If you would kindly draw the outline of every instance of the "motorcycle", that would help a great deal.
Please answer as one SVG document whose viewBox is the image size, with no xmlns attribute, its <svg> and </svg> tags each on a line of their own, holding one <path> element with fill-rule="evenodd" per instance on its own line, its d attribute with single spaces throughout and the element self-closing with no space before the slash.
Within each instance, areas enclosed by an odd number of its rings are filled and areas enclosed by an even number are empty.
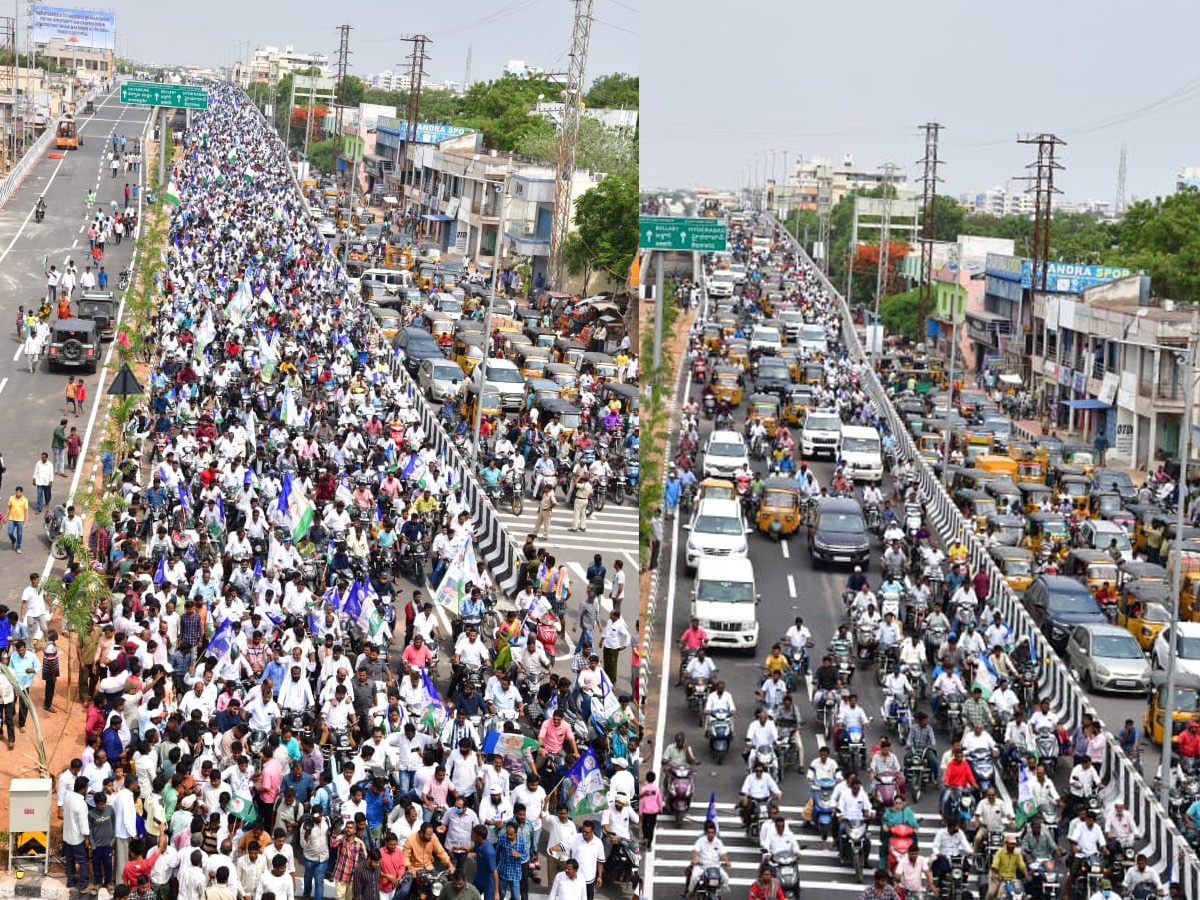
<svg viewBox="0 0 1200 900">
<path fill-rule="evenodd" d="M 130 268 L 127 266 L 120 271 L 118 278 L 118 288 L 121 292 L 127 290 L 130 284 L 131 278 L 131 273 Z"/>
<path fill-rule="evenodd" d="M 982 872 L 986 872 L 990 866 L 990 862 L 998 851 L 1004 846 L 1004 830 L 994 830 L 988 829 L 985 839 L 983 851 L 976 858 L 976 870 Z"/>
<path fill-rule="evenodd" d="M 909 849 L 915 841 L 916 835 L 915 829 L 905 824 L 898 824 L 890 827 L 887 838 L 888 842 L 887 865 L 889 871 L 893 871 L 898 860 L 905 857 Z"/>
<path fill-rule="evenodd" d="M 747 762 L 747 772 L 753 771 L 755 766 L 762 765 L 767 774 L 778 783 L 780 779 L 780 768 L 778 759 L 773 745 L 764 743 L 753 749 L 749 754 Z"/>
<path fill-rule="evenodd" d="M 803 746 L 798 729 L 788 726 L 780 726 L 779 731 L 779 737 L 776 746 L 776 754 L 780 762 L 780 774 L 790 766 L 798 772 L 803 772 L 804 762 Z"/>
<path fill-rule="evenodd" d="M 950 867 L 943 879 L 939 889 L 940 900 L 966 900 L 969 896 L 967 891 L 968 863 L 965 857 L 956 855 L 949 857 Z"/>
<path fill-rule="evenodd" d="M 1079 876 L 1075 879 L 1073 887 L 1076 896 L 1083 898 L 1090 898 L 1100 891 L 1100 882 L 1107 877 L 1105 872 L 1102 855 L 1094 854 L 1083 861 Z"/>
<path fill-rule="evenodd" d="M 886 726 L 895 733 L 900 744 L 906 744 L 911 725 L 911 710 L 909 701 L 907 697 L 896 699 L 889 692 L 885 695 L 884 706 Z"/>
<path fill-rule="evenodd" d="M 66 517 L 66 510 L 64 504 L 58 504 L 44 513 L 44 533 L 51 546 L 51 553 L 55 559 L 65 559 L 69 553 L 66 543 L 62 540 L 63 530 L 63 523 Z"/>
<path fill-rule="evenodd" d="M 931 773 L 924 753 L 910 750 L 905 754 L 904 769 L 907 789 L 911 794 L 914 803 L 919 802 L 925 787 L 931 780 Z"/>
<path fill-rule="evenodd" d="M 822 732 L 827 740 L 831 737 L 836 724 L 840 703 L 835 691 L 827 691 L 817 712 L 818 718 L 821 724 Z"/>
<path fill-rule="evenodd" d="M 948 731 L 952 734 L 961 734 L 963 728 L 962 709 L 964 698 L 958 693 L 944 696 L 940 710 L 940 716 Z"/>
<path fill-rule="evenodd" d="M 833 653 L 834 664 L 842 684 L 848 686 L 850 683 L 854 670 L 854 666 L 852 654 L 847 651 L 837 651 Z"/>
<path fill-rule="evenodd" d="M 861 819 L 847 821 L 840 851 L 840 856 L 843 863 L 852 864 L 854 868 L 856 879 L 862 881 L 863 871 L 866 866 L 869 852 L 869 841 L 867 835 L 867 822 Z"/>
<path fill-rule="evenodd" d="M 847 772 L 856 771 L 866 765 L 866 751 L 864 735 L 861 727 L 856 725 L 847 728 L 845 739 L 839 742 L 838 753 L 839 762 L 843 770 Z"/>
<path fill-rule="evenodd" d="M 670 808 L 677 826 L 681 826 L 686 815 L 690 808 L 693 797 L 694 787 L 692 770 L 690 766 L 683 765 L 672 767 L 669 772 L 667 790 Z"/>
<path fill-rule="evenodd" d="M 437 900 L 445 890 L 450 877 L 447 871 L 438 872 L 432 869 L 422 869 L 415 874 L 410 893 L 410 900 Z"/>
<path fill-rule="evenodd" d="M 708 733 L 709 745 L 715 761 L 718 765 L 722 764 L 724 759 L 728 752 L 732 733 L 732 725 L 730 713 L 725 710 L 715 710 L 709 715 Z"/>
<path fill-rule="evenodd" d="M 39 200 L 34 211 L 35 222 L 40 223 L 44 220 L 46 208 L 45 204 Z"/>
<path fill-rule="evenodd" d="M 1035 734 L 1035 741 L 1039 762 L 1046 766 L 1048 775 L 1052 775 L 1056 771 L 1060 752 L 1059 738 L 1054 728 L 1049 726 L 1041 726 Z"/>
<path fill-rule="evenodd" d="M 1031 879 L 1036 883 L 1040 883 L 1041 889 L 1040 894 L 1043 900 L 1059 900 L 1062 891 L 1063 873 L 1057 860 L 1047 860 L 1035 861 L 1030 867 Z"/>
<path fill-rule="evenodd" d="M 882 521 L 878 504 L 872 503 L 866 507 L 865 516 L 867 528 L 870 533 L 877 536 L 881 535 L 882 531 Z"/>
<path fill-rule="evenodd" d="M 890 808 L 895 798 L 899 793 L 899 780 L 897 774 L 890 772 L 881 772 L 876 776 L 873 794 L 877 809 L 883 810 Z"/>
<path fill-rule="evenodd" d="M 622 838 L 614 841 L 609 852 L 604 868 L 605 874 L 611 882 L 619 884 L 628 884 L 632 886 L 634 894 L 638 893 L 637 889 L 640 882 L 641 851 L 639 843 L 630 839 Z"/>
<path fill-rule="evenodd" d="M 789 852 L 776 857 L 773 861 L 777 879 L 785 897 L 791 900 L 799 900 L 801 892 L 799 867 L 797 857 Z"/>
<path fill-rule="evenodd" d="M 762 821 L 767 817 L 768 809 L 768 805 L 766 800 L 759 800 L 751 799 L 749 809 L 749 813 L 745 825 L 747 838 L 757 843 L 759 839 L 760 829 Z"/>
<path fill-rule="evenodd" d="M 715 398 L 712 394 L 708 394 L 703 397 L 702 404 L 703 416 L 708 419 L 712 419 L 715 413 L 716 405 Z"/>
<path fill-rule="evenodd" d="M 710 691 L 709 681 L 705 678 L 697 678 L 690 682 L 687 689 L 687 701 L 690 708 L 696 711 L 699 719 L 698 724 L 702 726 L 704 719 L 704 710 Z"/>
<path fill-rule="evenodd" d="M 878 625 L 873 622 L 861 620 L 855 625 L 855 635 L 856 655 L 859 662 L 873 660 L 876 646 L 878 642 Z"/>
<path fill-rule="evenodd" d="M 837 783 L 836 779 L 829 778 L 815 780 L 811 787 L 812 814 L 811 823 L 817 830 L 822 840 L 827 840 L 832 832 L 834 812 L 833 793 Z"/>
<path fill-rule="evenodd" d="M 995 786 L 995 759 L 992 752 L 986 748 L 976 748 L 967 755 L 967 760 L 974 774 L 979 787 L 980 793 L 985 793 L 989 787 Z"/>
<path fill-rule="evenodd" d="M 697 882 L 694 894 L 695 900 L 719 900 L 721 893 L 721 869 L 717 867 L 708 867 L 703 872 Z"/>
</svg>

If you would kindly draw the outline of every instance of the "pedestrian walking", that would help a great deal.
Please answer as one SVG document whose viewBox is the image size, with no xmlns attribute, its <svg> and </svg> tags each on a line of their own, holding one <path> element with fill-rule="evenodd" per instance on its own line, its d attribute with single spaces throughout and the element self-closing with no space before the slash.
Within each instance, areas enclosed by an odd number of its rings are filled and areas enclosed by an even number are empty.
<svg viewBox="0 0 1200 900">
<path fill-rule="evenodd" d="M 114 239 L 116 244 L 119 245 L 122 241 L 126 229 L 122 218 L 118 217 L 115 222 L 113 228 Z"/>
<path fill-rule="evenodd" d="M 575 487 L 573 510 L 573 522 L 570 532 L 586 532 L 588 502 L 593 494 L 593 487 L 589 478 L 585 473 Z"/>
<path fill-rule="evenodd" d="M 49 610 L 46 602 L 44 590 L 40 583 L 40 575 L 32 572 L 29 577 L 29 583 L 24 589 L 21 596 L 20 604 L 24 611 L 24 622 L 27 632 L 35 647 L 49 633 Z"/>
<path fill-rule="evenodd" d="M 65 389 L 64 406 L 64 416 L 73 413 L 78 414 L 76 391 L 76 384 L 74 376 L 69 376 Z"/>
<path fill-rule="evenodd" d="M 111 177 L 115 179 L 117 177 L 120 166 L 120 162 L 117 156 L 114 153 L 111 157 L 110 170 L 111 168 Z"/>
<path fill-rule="evenodd" d="M 45 688 L 43 707 L 44 711 L 50 713 L 54 712 L 53 703 L 57 681 L 60 676 L 59 654 L 57 644 L 58 635 L 56 630 L 52 629 L 47 632 L 47 642 L 43 649 L 42 666 L 41 673 Z"/>
<path fill-rule="evenodd" d="M 55 266 L 51 265 L 46 275 L 46 303 L 52 305 L 56 303 L 60 279 L 60 275 Z"/>
<path fill-rule="evenodd" d="M 104 290 L 107 288 L 108 280 L 108 275 L 104 266 L 99 266 L 98 274 L 96 276 L 99 289 Z"/>
<path fill-rule="evenodd" d="M 620 652 L 631 644 L 631 636 L 627 626 L 621 617 L 619 610 L 614 607 L 609 613 L 609 620 L 604 629 L 601 640 L 603 652 L 603 667 L 611 682 L 616 683 Z"/>
<path fill-rule="evenodd" d="M 77 282 L 77 274 L 73 263 L 69 262 L 66 270 L 61 274 L 59 282 L 59 294 L 71 298 L 75 289 Z"/>
<path fill-rule="evenodd" d="M 66 444 L 68 419 L 62 418 L 53 432 L 51 449 L 53 457 L 53 466 L 55 473 L 61 476 L 66 476 Z"/>
<path fill-rule="evenodd" d="M 27 336 L 23 348 L 28 364 L 30 373 L 36 372 L 40 356 L 42 344 L 41 338 L 37 331 L 33 330 Z"/>
<path fill-rule="evenodd" d="M 50 461 L 48 453 L 43 452 L 40 459 L 35 465 L 33 473 L 33 482 L 36 488 L 36 512 L 41 513 L 45 507 L 49 507 L 51 502 L 53 485 L 55 476 L 54 467 Z"/>
<path fill-rule="evenodd" d="M 81 291 L 86 291 L 95 288 L 96 284 L 96 278 L 89 264 L 80 276 L 79 283 Z"/>
<path fill-rule="evenodd" d="M 613 562 L 614 570 L 611 586 L 611 591 L 610 598 L 614 609 L 618 608 L 623 601 L 625 596 L 625 585 L 626 577 L 624 571 L 623 561 L 618 559 Z"/>
<path fill-rule="evenodd" d="M 67 463 L 68 467 L 72 472 L 76 470 L 78 466 L 78 461 L 81 454 L 82 446 L 82 438 L 78 432 L 77 427 L 72 426 L 67 437 Z M 78 417 L 78 411 L 75 416 Z"/>
<path fill-rule="evenodd" d="M 543 487 L 539 503 L 537 516 L 534 525 L 534 533 L 539 534 L 542 540 L 550 540 L 550 529 L 552 512 L 556 505 L 555 492 L 555 487 L 551 484 Z"/>
<path fill-rule="evenodd" d="M 127 181 L 124 186 L 124 197 L 126 206 L 130 205 L 129 204 L 131 193 L 131 189 L 130 185 Z M 127 166 L 128 171 L 128 155 L 126 158 Z"/>
<path fill-rule="evenodd" d="M 648 849 L 652 847 L 657 818 L 663 807 L 663 798 L 660 790 L 656 782 L 656 772 L 650 771 L 645 774 L 645 780 L 639 791 L 639 813 L 643 844 Z"/>
<path fill-rule="evenodd" d="M 651 535 L 649 569 L 654 569 L 658 566 L 660 550 L 663 537 L 663 518 L 661 508 L 655 507 L 650 520 L 650 529 Z"/>
<path fill-rule="evenodd" d="M 12 547 L 17 553 L 21 553 L 24 529 L 28 516 L 28 499 L 24 495 L 22 486 L 17 486 L 7 502 L 8 534 Z"/>
</svg>

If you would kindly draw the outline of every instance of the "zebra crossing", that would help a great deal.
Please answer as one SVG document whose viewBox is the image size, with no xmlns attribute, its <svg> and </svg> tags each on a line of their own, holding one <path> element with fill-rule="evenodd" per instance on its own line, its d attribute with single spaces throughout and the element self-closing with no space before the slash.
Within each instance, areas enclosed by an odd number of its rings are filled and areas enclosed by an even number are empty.
<svg viewBox="0 0 1200 900">
<path fill-rule="evenodd" d="M 876 825 L 870 829 L 871 851 L 862 881 L 856 881 L 853 869 L 839 859 L 835 840 L 822 841 L 815 831 L 802 821 L 802 807 L 783 805 L 779 808 L 802 847 L 799 865 L 802 891 L 820 891 L 820 897 L 832 893 L 857 896 L 864 890 L 878 861 L 879 847 L 879 830 Z M 689 864 L 694 843 L 701 836 L 707 807 L 697 797 L 683 825 L 679 827 L 664 813 L 655 832 L 653 853 L 645 856 L 647 877 L 654 886 L 654 897 L 671 900 L 685 894 L 684 874 Z M 730 864 L 727 868 L 733 898 L 744 896 L 758 876 L 762 857 L 759 847 L 749 839 L 733 804 L 717 803 L 719 835 L 728 853 Z M 918 813 L 918 843 L 926 855 L 939 826 L 937 813 Z"/>
<path fill-rule="evenodd" d="M 575 594 L 579 596 L 586 581 L 586 568 L 592 564 L 594 554 L 601 553 L 611 578 L 614 559 L 624 560 L 627 594 L 636 600 L 636 574 L 638 562 L 639 524 L 637 503 L 627 502 L 623 505 L 606 504 L 603 510 L 595 511 L 587 518 L 587 531 L 572 533 L 573 512 L 570 506 L 560 502 L 551 515 L 550 539 L 544 541 L 538 538 L 538 546 L 545 545 L 559 563 L 566 563 L 579 584 Z M 520 516 L 514 516 L 508 508 L 498 509 L 497 514 L 505 531 L 514 543 L 520 547 L 528 534 L 533 532 L 538 510 L 532 500 L 527 500 Z"/>
</svg>

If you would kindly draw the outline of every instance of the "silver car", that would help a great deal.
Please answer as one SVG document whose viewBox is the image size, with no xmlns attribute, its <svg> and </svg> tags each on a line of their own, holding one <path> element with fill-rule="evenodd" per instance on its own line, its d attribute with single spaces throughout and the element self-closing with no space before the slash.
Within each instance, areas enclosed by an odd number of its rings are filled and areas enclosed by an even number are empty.
<svg viewBox="0 0 1200 900">
<path fill-rule="evenodd" d="M 1151 667 L 1138 642 L 1127 629 L 1113 624 L 1079 624 L 1072 632 L 1066 646 L 1066 658 L 1085 689 L 1093 689 L 1144 694 L 1150 689 Z"/>
<path fill-rule="evenodd" d="M 425 359 L 420 364 L 417 374 L 418 387 L 433 401 L 440 401 L 459 392 L 464 378 L 464 373 L 457 363 L 444 359 Z"/>
</svg>

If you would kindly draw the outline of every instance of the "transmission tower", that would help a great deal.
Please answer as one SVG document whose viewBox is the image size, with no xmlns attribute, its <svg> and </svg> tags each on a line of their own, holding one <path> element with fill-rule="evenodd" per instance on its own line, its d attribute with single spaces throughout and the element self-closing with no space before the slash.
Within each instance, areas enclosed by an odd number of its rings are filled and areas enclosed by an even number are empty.
<svg viewBox="0 0 1200 900">
<path fill-rule="evenodd" d="M 932 265 L 935 230 L 935 220 L 937 185 L 941 180 L 937 174 L 937 167 L 942 162 L 938 157 L 938 132 L 944 127 L 935 121 L 931 121 L 922 126 L 925 133 L 925 155 L 918 162 L 924 166 L 923 181 L 921 252 L 917 311 L 918 323 L 924 322 L 925 311 L 930 307 L 932 288 Z"/>
<path fill-rule="evenodd" d="M 424 63 L 430 59 L 424 50 L 431 40 L 422 33 L 402 39 L 412 44 L 413 48 L 407 58 L 410 64 L 408 108 L 407 113 L 407 130 L 403 157 L 401 161 L 401 182 L 417 138 L 417 124 L 419 120 L 420 98 L 424 73 Z M 409 178 L 410 188 L 415 182 L 415 168 Z"/>
<path fill-rule="evenodd" d="M 346 91 L 346 81 L 350 54 L 349 45 L 349 38 L 352 27 L 349 23 L 338 26 L 339 35 L 339 46 L 337 56 L 337 79 L 335 101 L 335 139 L 333 159 L 335 168 L 340 157 L 343 141 L 342 130 Z"/>
<path fill-rule="evenodd" d="M 573 210 L 572 186 L 576 165 L 577 146 L 594 0 L 573 0 L 575 9 L 568 70 L 564 94 L 562 122 L 556 173 L 556 189 L 549 262 L 549 282 L 561 291 L 564 281 L 563 248 L 569 233 Z"/>
<path fill-rule="evenodd" d="M 1114 207 L 1114 217 L 1119 218 L 1123 217 L 1126 206 L 1126 190 L 1127 156 L 1124 142 L 1121 147 L 1118 172 L 1117 191 Z"/>
<path fill-rule="evenodd" d="M 470 87 L 471 81 L 472 49 L 473 49 L 470 43 L 468 47 L 466 59 L 463 88 L 464 92 Z"/>
<path fill-rule="evenodd" d="M 1064 168 L 1054 160 L 1056 147 L 1067 144 L 1053 134 L 1043 133 L 1032 137 L 1018 138 L 1018 144 L 1036 145 L 1038 149 L 1037 162 L 1027 165 L 1027 169 L 1036 169 L 1036 174 L 1022 179 L 1033 183 L 1026 192 L 1033 191 L 1035 195 L 1035 208 L 1032 251 L 1033 269 L 1032 290 L 1044 293 L 1046 289 L 1046 281 L 1050 250 L 1050 233 L 1052 213 L 1052 196 L 1062 192 L 1054 187 L 1054 171 Z"/>
</svg>

